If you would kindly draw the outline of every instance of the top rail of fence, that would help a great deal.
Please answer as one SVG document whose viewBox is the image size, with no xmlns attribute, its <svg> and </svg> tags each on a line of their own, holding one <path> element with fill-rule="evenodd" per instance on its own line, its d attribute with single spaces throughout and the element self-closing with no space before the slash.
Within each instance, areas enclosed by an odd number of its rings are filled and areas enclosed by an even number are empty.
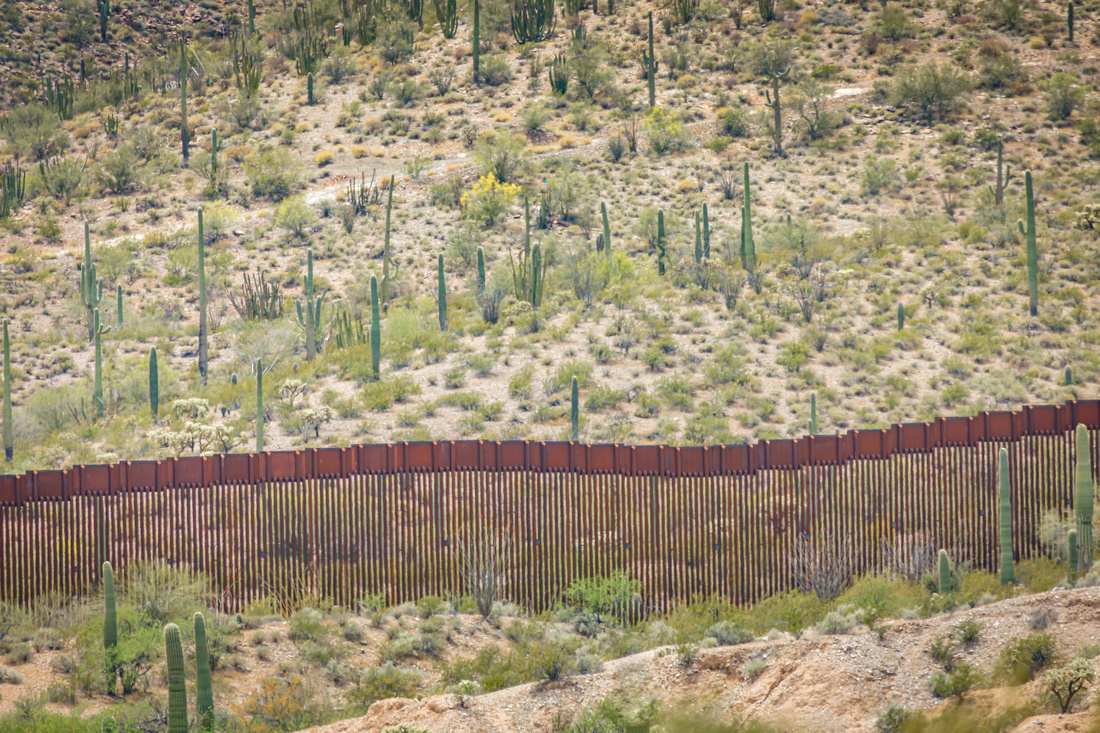
<svg viewBox="0 0 1100 733">
<path fill-rule="evenodd" d="M 931 422 L 896 424 L 887 429 L 853 430 L 837 435 L 807 435 L 796 439 L 764 440 L 753 444 L 693 447 L 517 441 L 446 441 L 356 445 L 350 447 L 175 457 L 162 460 L 125 461 L 107 465 L 81 465 L 59 470 L 31 471 L 24 474 L 0 476 L 0 505 L 16 505 L 31 501 L 55 501 L 83 495 L 108 495 L 123 492 L 343 478 L 356 475 L 475 471 L 569 472 L 639 476 L 692 477 L 747 475 L 763 470 L 792 469 L 816 465 L 840 465 L 851 461 L 884 459 L 896 454 L 926 453 L 938 448 L 975 446 L 987 442 L 1014 442 L 1026 436 L 1065 434 L 1080 424 L 1100 429 L 1100 400 L 1081 400 L 1058 405 L 1027 406 L 1015 411 L 982 412 L 970 417 L 940 417 Z"/>
</svg>

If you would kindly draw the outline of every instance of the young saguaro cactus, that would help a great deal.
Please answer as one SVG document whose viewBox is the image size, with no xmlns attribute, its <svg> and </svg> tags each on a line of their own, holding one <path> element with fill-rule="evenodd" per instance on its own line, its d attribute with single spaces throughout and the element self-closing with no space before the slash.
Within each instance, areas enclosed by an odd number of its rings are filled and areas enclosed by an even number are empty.
<svg viewBox="0 0 1100 733">
<path fill-rule="evenodd" d="M 666 253 L 665 236 L 665 230 L 663 210 L 658 210 L 657 246 L 658 274 L 665 275 L 665 257 Z"/>
<path fill-rule="evenodd" d="M 603 229 L 604 247 L 604 254 L 607 259 L 611 259 L 611 238 L 609 220 L 606 205 L 602 200 L 600 205 Z"/>
<path fill-rule="evenodd" d="M 484 290 L 486 285 L 486 279 L 485 262 L 483 248 L 479 245 L 477 252 L 477 291 L 480 295 Z"/>
<path fill-rule="evenodd" d="M 1003 585 L 1009 585 L 1014 584 L 1014 566 L 1011 495 L 1009 477 L 1008 453 L 1006 448 L 1001 448 L 998 455 L 999 526 L 1000 562 L 1000 580 Z"/>
<path fill-rule="evenodd" d="M 168 677 L 168 733 L 188 733 L 189 729 L 187 709 L 187 698 L 184 671 L 184 661 L 179 627 L 174 623 L 170 623 L 165 626 L 164 631 Z"/>
<path fill-rule="evenodd" d="M 324 294 L 316 296 L 313 269 L 313 261 L 312 250 L 307 250 L 307 274 L 303 282 L 305 291 L 304 309 L 302 300 L 297 301 L 297 316 L 298 322 L 305 332 L 306 350 L 307 361 L 311 361 L 317 353 L 317 330 L 320 325 Z"/>
<path fill-rule="evenodd" d="M 1090 448 L 1088 429 L 1083 425 L 1078 425 L 1076 433 L 1075 498 L 1075 506 L 1078 554 L 1078 563 L 1082 572 L 1087 572 L 1091 565 L 1093 546 L 1092 530 L 1094 493 L 1093 488 Z"/>
<path fill-rule="evenodd" d="M 6 320 L 3 324 L 3 378 L 4 382 L 3 403 L 3 442 L 6 461 L 10 464 L 13 459 L 13 436 L 11 388 L 12 384 L 9 331 L 9 325 Z"/>
<path fill-rule="evenodd" d="M 1003 141 L 998 141 L 997 154 L 997 175 L 995 185 L 988 188 L 994 198 L 994 204 L 999 208 L 1003 207 L 1004 201 L 1004 192 L 1011 178 L 1011 166 L 1003 167 Z"/>
<path fill-rule="evenodd" d="M 816 434 L 818 426 L 817 419 L 817 407 L 816 392 L 812 392 L 810 396 L 810 410 L 809 431 L 811 435 Z"/>
<path fill-rule="evenodd" d="M 709 216 L 707 203 L 704 201 L 702 208 L 702 226 L 703 248 L 703 256 L 706 260 L 710 258 L 710 243 L 711 229 L 709 223 Z"/>
<path fill-rule="evenodd" d="M 121 284 L 117 284 L 116 287 L 117 296 L 116 311 L 116 330 L 122 330 L 124 323 L 123 300 L 123 296 Z"/>
<path fill-rule="evenodd" d="M 159 379 L 157 355 L 156 347 L 155 346 L 150 349 L 149 364 L 149 398 L 151 411 L 154 421 L 158 420 L 159 406 Z"/>
<path fill-rule="evenodd" d="M 189 148 L 190 138 L 188 126 L 187 99 L 187 79 L 189 72 L 189 68 L 186 58 L 186 48 L 185 41 L 181 38 L 179 44 L 179 78 L 181 109 L 181 142 L 183 167 L 187 167 L 189 160 Z"/>
<path fill-rule="evenodd" d="M 94 347 L 95 352 L 93 397 L 97 418 L 101 420 L 105 417 L 105 408 L 102 381 L 102 335 L 110 331 L 110 327 L 100 325 L 100 312 L 97 308 L 94 313 L 94 326 L 95 330 Z"/>
<path fill-rule="evenodd" d="M 950 561 L 946 550 L 940 549 L 938 555 L 938 587 L 939 593 L 944 594 L 950 593 L 953 590 L 952 585 L 950 569 Z"/>
<path fill-rule="evenodd" d="M 114 661 L 114 656 L 117 645 L 117 624 L 116 599 L 112 567 L 109 561 L 105 561 L 102 567 L 105 607 L 103 634 L 103 642 L 106 655 L 106 666 L 105 670 L 106 682 L 106 687 L 108 694 L 114 694 L 117 673 Z"/>
<path fill-rule="evenodd" d="M 1031 171 L 1026 171 L 1025 177 L 1027 221 L 1026 230 L 1023 221 L 1018 221 L 1018 226 L 1021 233 L 1027 237 L 1027 271 L 1029 298 L 1029 311 L 1032 316 L 1037 316 L 1038 290 L 1038 277 L 1036 231 L 1034 201 Z"/>
<path fill-rule="evenodd" d="M 749 172 L 749 166 L 747 161 L 744 165 L 744 202 L 742 210 L 741 253 L 743 269 L 751 275 L 755 273 L 756 256 L 752 230 L 751 195 Z"/>
<path fill-rule="evenodd" d="M 1075 582 L 1077 578 L 1079 561 L 1077 532 L 1074 528 L 1067 533 L 1068 551 L 1068 577 L 1071 583 Z"/>
<path fill-rule="evenodd" d="M 905 311 L 904 307 L 902 303 L 898 303 L 897 310 L 897 325 L 898 331 L 902 331 L 904 329 L 905 315 Z"/>
<path fill-rule="evenodd" d="M 205 248 L 203 226 L 203 209 L 198 209 L 198 276 L 199 306 L 198 363 L 200 376 L 204 385 L 206 384 L 208 367 L 208 337 L 207 314 L 207 295 L 205 271 Z"/>
<path fill-rule="evenodd" d="M 193 618 L 195 641 L 196 675 L 196 709 L 197 723 L 200 730 L 209 731 L 213 730 L 214 718 L 214 708 L 208 648 L 204 617 L 201 612 L 196 612 Z"/>
<path fill-rule="evenodd" d="M 438 313 L 440 328 L 441 331 L 447 331 L 447 298 L 443 254 L 438 254 Z"/>
<path fill-rule="evenodd" d="M 371 275 L 371 312 L 372 316 L 370 337 L 372 369 L 375 380 L 380 377 L 380 312 L 378 286 L 376 277 Z"/>
<path fill-rule="evenodd" d="M 654 33 L 653 14 L 651 10 L 648 14 L 648 53 L 643 50 L 643 61 L 647 74 L 647 78 L 649 103 L 649 107 L 655 107 L 655 89 L 656 77 L 659 63 L 656 59 L 654 49 Z"/>
<path fill-rule="evenodd" d="M 694 258 L 696 263 L 701 263 L 703 256 L 702 236 L 701 227 L 701 215 L 698 210 L 695 214 L 695 237 Z"/>
<path fill-rule="evenodd" d="M 480 71 L 480 4 L 479 0 L 473 0 L 473 16 L 471 46 L 472 46 L 472 74 L 474 83 L 478 83 Z"/>
</svg>

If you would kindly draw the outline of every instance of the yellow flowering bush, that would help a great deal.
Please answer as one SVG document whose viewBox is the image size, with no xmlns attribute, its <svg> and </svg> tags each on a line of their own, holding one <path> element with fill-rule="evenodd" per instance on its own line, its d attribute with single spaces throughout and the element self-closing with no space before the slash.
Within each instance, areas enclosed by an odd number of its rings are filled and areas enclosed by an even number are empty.
<svg viewBox="0 0 1100 733">
<path fill-rule="evenodd" d="M 481 222 L 483 226 L 491 226 L 497 222 L 511 206 L 521 189 L 518 185 L 499 182 L 494 174 L 490 173 L 482 177 L 461 196 L 460 203 L 464 217 Z"/>
</svg>

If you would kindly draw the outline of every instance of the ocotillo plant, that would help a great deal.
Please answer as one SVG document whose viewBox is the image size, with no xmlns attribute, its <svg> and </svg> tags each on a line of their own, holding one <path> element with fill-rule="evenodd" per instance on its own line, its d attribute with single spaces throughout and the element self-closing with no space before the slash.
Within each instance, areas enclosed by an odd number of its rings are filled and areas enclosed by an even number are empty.
<svg viewBox="0 0 1100 733">
<path fill-rule="evenodd" d="M 298 322 L 305 332 L 306 350 L 307 361 L 311 361 L 316 353 L 316 345 L 317 331 L 321 321 L 321 313 L 325 295 L 315 295 L 315 289 L 312 250 L 307 250 L 307 274 L 303 283 L 305 292 L 304 309 L 302 300 L 297 301 L 297 316 Z"/>
<path fill-rule="evenodd" d="M 471 43 L 472 49 L 472 72 L 474 84 L 478 82 L 480 70 L 480 5 L 479 0 L 474 0 L 473 5 L 473 18 Z"/>
<path fill-rule="evenodd" d="M 571 426 L 570 441 L 577 442 L 579 438 L 579 388 L 577 376 L 573 376 L 571 382 Z"/>
<path fill-rule="evenodd" d="M 111 562 L 104 561 L 102 568 L 105 606 L 103 633 L 103 641 L 106 659 L 105 675 L 108 694 L 113 694 L 117 675 L 114 659 L 115 652 L 117 645 L 117 626 L 116 599 Z"/>
<path fill-rule="evenodd" d="M 643 64 L 646 69 L 648 87 L 649 107 L 655 107 L 655 82 L 659 63 L 656 59 L 654 49 L 654 34 L 653 15 L 651 10 L 648 15 L 648 54 L 643 50 Z"/>
<path fill-rule="evenodd" d="M 110 327 L 100 325 L 100 312 L 97 308 L 94 313 L 94 327 L 95 331 L 94 346 L 95 353 L 93 399 L 95 405 L 97 418 L 101 420 L 105 417 L 105 410 L 102 381 L 102 348 L 101 343 L 102 335 L 110 331 Z"/>
<path fill-rule="evenodd" d="M 1011 178 L 1011 166 L 1003 167 L 1003 141 L 998 141 L 997 156 L 997 175 L 995 185 L 988 188 L 993 196 L 995 205 L 999 208 L 1003 207 L 1004 199 L 1004 192 Z"/>
<path fill-rule="evenodd" d="M 952 592 L 952 586 L 950 570 L 950 561 L 946 550 L 940 549 L 938 555 L 938 587 L 939 593 L 944 594 Z"/>
<path fill-rule="evenodd" d="M 395 186 L 395 177 L 390 175 L 384 235 L 382 288 L 381 293 L 381 303 L 383 308 L 387 308 L 391 291 L 392 282 L 396 275 L 396 267 L 391 273 L 391 247 L 390 243 L 393 190 Z"/>
<path fill-rule="evenodd" d="M 749 166 L 747 161 L 744 165 L 744 201 L 742 211 L 741 246 L 741 254 L 743 269 L 753 277 L 755 271 L 755 249 L 752 231 L 751 200 L 751 194 L 749 172 Z"/>
<path fill-rule="evenodd" d="M 262 359 L 258 359 L 255 366 L 256 370 L 256 409 L 257 413 L 256 422 L 256 452 L 262 452 L 264 445 L 264 421 L 265 423 L 263 400 L 263 366 Z"/>
<path fill-rule="evenodd" d="M 999 527 L 1000 561 L 1000 580 L 1003 585 L 1010 585 L 1014 583 L 1014 568 L 1011 495 L 1009 477 L 1008 453 L 1006 448 L 1001 448 L 998 455 Z"/>
<path fill-rule="evenodd" d="M 1078 425 L 1076 436 L 1075 494 L 1076 527 L 1078 535 L 1078 562 L 1081 569 L 1086 572 L 1091 566 L 1092 553 L 1093 489 L 1089 435 L 1085 425 Z"/>
<path fill-rule="evenodd" d="M 12 418 L 11 375 L 10 343 L 9 336 L 9 325 L 6 320 L 3 325 L 3 378 L 4 382 L 3 403 L 3 442 L 6 461 L 10 464 L 13 459 L 13 433 Z"/>
<path fill-rule="evenodd" d="M 165 639 L 168 683 L 168 733 L 188 733 L 189 729 L 187 711 L 187 698 L 184 673 L 184 661 L 179 627 L 174 623 L 168 623 L 163 630 Z"/>
<path fill-rule="evenodd" d="M 180 56 L 179 63 L 179 79 L 181 106 L 181 140 L 183 167 L 187 167 L 189 159 L 189 136 L 187 106 L 187 79 L 189 72 L 189 67 L 186 60 L 186 49 L 184 41 L 181 37 L 179 47 Z"/>
<path fill-rule="evenodd" d="M 149 369 L 149 398 L 151 411 L 154 421 L 158 420 L 159 406 L 159 379 L 156 347 L 154 346 L 150 351 L 148 371 Z"/>
<path fill-rule="evenodd" d="M 605 202 L 600 203 L 604 240 L 604 253 L 606 258 L 611 259 L 611 238 L 609 220 Z"/>
<path fill-rule="evenodd" d="M 657 248 L 658 274 L 662 276 L 665 272 L 665 256 L 666 252 L 665 239 L 665 231 L 663 210 L 658 210 Z"/>
<path fill-rule="evenodd" d="M 484 291 L 486 283 L 485 263 L 483 249 L 480 245 L 477 251 L 477 290 L 479 294 Z"/>
<path fill-rule="evenodd" d="M 902 331 L 904 329 L 905 313 L 904 307 L 902 303 L 899 303 L 897 307 L 897 325 L 898 331 Z"/>
<path fill-rule="evenodd" d="M 372 369 L 374 377 L 377 380 L 380 376 L 380 312 L 378 286 L 376 277 L 372 275 L 371 278 L 371 332 L 370 336 Z"/>
<path fill-rule="evenodd" d="M 194 617 L 195 653 L 196 663 L 196 709 L 197 723 L 200 729 L 209 731 L 213 729 L 214 717 L 214 707 L 211 680 L 211 674 L 204 616 L 201 612 L 195 612 Z"/>
<path fill-rule="evenodd" d="M 1078 552 L 1077 530 L 1073 529 L 1067 533 L 1068 551 L 1068 576 L 1071 582 L 1076 582 L 1079 561 Z"/>
<path fill-rule="evenodd" d="M 203 226 L 203 209 L 198 209 L 198 273 L 199 307 L 198 361 L 200 377 L 205 386 L 207 378 L 208 358 L 207 300 L 207 295 L 205 271 L 205 250 Z"/>
<path fill-rule="evenodd" d="M 91 257 L 89 225 L 86 221 L 84 226 L 85 234 L 85 242 L 84 259 L 81 271 L 80 293 L 81 301 L 85 308 L 89 342 L 95 339 L 94 313 L 98 308 L 102 298 L 102 280 L 98 279 L 96 267 Z"/>
<path fill-rule="evenodd" d="M 107 43 L 108 39 L 107 35 L 108 23 L 111 13 L 110 0 L 97 0 L 97 7 L 99 18 L 101 41 L 103 43 Z"/>
<path fill-rule="evenodd" d="M 1029 297 L 1029 309 L 1032 316 L 1037 316 L 1038 289 L 1037 250 L 1035 222 L 1034 201 L 1031 171 L 1026 171 L 1025 176 L 1026 204 L 1027 210 L 1027 225 L 1026 230 L 1023 222 L 1018 222 L 1019 231 L 1027 237 L 1027 270 Z"/>
<path fill-rule="evenodd" d="M 441 331 L 447 331 L 447 299 L 443 256 L 440 252 L 438 255 L 438 299 L 437 303 L 440 328 Z"/>
</svg>

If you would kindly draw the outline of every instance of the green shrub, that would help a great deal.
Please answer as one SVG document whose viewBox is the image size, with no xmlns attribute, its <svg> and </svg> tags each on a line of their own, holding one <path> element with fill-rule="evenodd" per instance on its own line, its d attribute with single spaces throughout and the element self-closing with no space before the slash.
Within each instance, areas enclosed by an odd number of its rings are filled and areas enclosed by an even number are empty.
<svg viewBox="0 0 1100 733">
<path fill-rule="evenodd" d="M 633 598 L 641 593 L 641 581 L 630 578 L 625 572 L 619 571 L 607 576 L 599 576 L 574 580 L 563 593 L 563 601 L 583 611 L 593 613 L 600 617 L 615 616 L 622 618 L 629 609 Z"/>
<path fill-rule="evenodd" d="M 690 135 L 683 123 L 682 118 L 677 112 L 669 110 L 663 107 L 652 107 L 647 114 L 644 123 L 644 127 L 649 144 L 654 153 L 659 155 L 687 150 L 693 147 Z"/>
<path fill-rule="evenodd" d="M 898 74 L 889 94 L 891 103 L 907 108 L 930 124 L 937 119 L 943 119 L 955 110 L 963 97 L 970 89 L 970 81 L 949 63 L 940 64 L 929 63 L 903 68 Z"/>
<path fill-rule="evenodd" d="M 331 634 L 331 630 L 325 622 L 323 613 L 311 608 L 302 608 L 293 613 L 288 624 L 287 635 L 294 642 L 310 641 L 316 643 L 326 643 Z"/>
<path fill-rule="evenodd" d="M 330 704 L 319 698 L 316 686 L 304 675 L 290 675 L 285 677 L 273 676 L 262 677 L 258 687 L 244 705 L 244 710 L 261 729 L 288 733 L 324 723 L 334 715 Z"/>
<path fill-rule="evenodd" d="M 1033 593 L 1045 592 L 1063 584 L 1066 576 L 1066 568 L 1049 558 L 1043 557 L 1038 557 L 1020 561 L 1016 565 L 1016 580 Z"/>
<path fill-rule="evenodd" d="M 379 666 L 367 669 L 360 676 L 354 688 L 345 693 L 347 700 L 356 707 L 365 710 L 376 701 L 396 697 L 411 698 L 417 696 L 423 675 L 415 670 L 398 667 L 391 662 L 387 662 Z"/>
<path fill-rule="evenodd" d="M 444 641 L 434 634 L 424 633 L 418 633 L 412 634 L 402 633 L 384 644 L 379 652 L 384 661 L 395 661 L 410 657 L 438 657 L 444 649 Z"/>
<path fill-rule="evenodd" d="M 474 220 L 486 227 L 491 226 L 498 222 L 512 206 L 521 189 L 518 185 L 500 182 L 494 174 L 491 172 L 481 178 L 462 194 L 460 202 L 463 217 Z"/>
<path fill-rule="evenodd" d="M 1030 680 L 1056 660 L 1056 653 L 1054 637 L 1051 633 L 1034 633 L 1025 637 L 1014 639 L 1005 646 L 1001 653 L 1000 666 L 1001 670 L 1012 684 L 1021 684 Z"/>
<path fill-rule="evenodd" d="M 730 646 L 745 643 L 753 640 L 755 636 L 752 631 L 746 629 L 731 621 L 722 621 L 711 625 L 707 628 L 705 636 L 715 639 L 718 646 Z"/>
<path fill-rule="evenodd" d="M 744 109 L 732 107 L 723 107 L 716 111 L 717 124 L 718 128 L 724 136 L 731 138 L 744 137 L 748 132 L 748 122 L 747 115 Z"/>
<path fill-rule="evenodd" d="M 365 384 L 363 388 L 363 404 L 368 410 L 383 411 L 389 408 L 395 402 L 399 403 L 403 402 L 409 397 L 420 393 L 421 386 L 407 375 L 394 375 L 389 378 Z"/>
<path fill-rule="evenodd" d="M 294 239 L 301 241 L 308 239 L 309 232 L 316 222 L 316 216 L 307 204 L 303 196 L 299 195 L 285 198 L 274 210 L 274 224 L 283 229 Z"/>
<path fill-rule="evenodd" d="M 245 174 L 254 196 L 267 197 L 274 201 L 280 201 L 285 198 L 299 185 L 300 175 L 300 166 L 296 158 L 285 147 L 256 150 L 244 162 Z"/>
<path fill-rule="evenodd" d="M 140 160 L 132 145 L 128 143 L 123 143 L 114 150 L 101 158 L 96 174 L 97 179 L 104 188 L 113 193 L 126 193 L 138 188 L 140 172 Z"/>
<path fill-rule="evenodd" d="M 473 150 L 473 157 L 482 168 L 483 176 L 493 175 L 499 183 L 509 183 L 525 161 L 524 149 L 526 145 L 526 140 L 524 136 L 502 133 L 498 133 L 479 139 Z"/>
<path fill-rule="evenodd" d="M 553 376 L 548 382 L 546 388 L 547 394 L 552 394 L 570 388 L 573 376 L 577 378 L 579 388 L 583 389 L 588 387 L 593 369 L 593 365 L 589 362 L 574 360 L 563 363 L 556 368 Z"/>
<path fill-rule="evenodd" d="M 824 618 L 829 607 L 814 594 L 798 591 L 791 591 L 786 593 L 769 596 L 754 606 L 750 613 L 756 624 L 756 630 L 762 633 L 774 628 L 788 632 L 798 638 L 805 629 L 818 623 Z"/>
<path fill-rule="evenodd" d="M 966 693 L 976 688 L 981 683 L 981 677 L 977 670 L 968 663 L 963 662 L 955 665 L 951 672 L 936 672 L 930 679 L 930 685 L 932 696 L 939 698 L 955 697 L 961 700 Z"/>
</svg>

